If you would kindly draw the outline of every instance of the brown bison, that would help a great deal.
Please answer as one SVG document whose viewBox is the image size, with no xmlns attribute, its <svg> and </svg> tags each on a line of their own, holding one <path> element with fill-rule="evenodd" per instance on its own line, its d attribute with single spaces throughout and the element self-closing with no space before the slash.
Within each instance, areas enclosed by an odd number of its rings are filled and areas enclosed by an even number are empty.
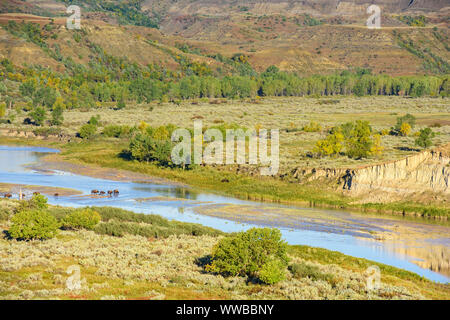
<svg viewBox="0 0 450 320">
<path fill-rule="evenodd" d="M 57 197 L 59 196 L 59 193 L 55 193 L 54 196 Z"/>
<path fill-rule="evenodd" d="M 94 189 L 94 190 L 91 191 L 91 194 L 98 194 L 99 192 L 99 191 Z"/>
<path fill-rule="evenodd" d="M 119 194 L 119 189 L 118 191 L 117 189 L 113 191 L 115 195 Z"/>
<path fill-rule="evenodd" d="M 100 191 L 100 195 L 104 195 L 106 193 L 104 191 Z"/>
<path fill-rule="evenodd" d="M 6 198 L 11 198 L 12 196 L 12 194 L 11 193 L 7 193 L 3 196 Z"/>
</svg>

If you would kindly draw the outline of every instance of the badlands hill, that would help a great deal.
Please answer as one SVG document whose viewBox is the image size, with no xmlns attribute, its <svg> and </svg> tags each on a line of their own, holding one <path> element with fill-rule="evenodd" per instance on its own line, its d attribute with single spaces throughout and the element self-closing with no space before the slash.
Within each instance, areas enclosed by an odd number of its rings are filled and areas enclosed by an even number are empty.
<svg viewBox="0 0 450 320">
<path fill-rule="evenodd" d="M 115 1 L 83 0 L 11 0 L 0 3 L 0 24 L 5 25 L 10 21 L 39 23 L 42 27 L 51 22 L 50 17 L 58 27 L 44 40 L 51 46 L 59 46 L 63 55 L 72 57 L 75 62 L 88 63 L 89 49 L 84 42 L 73 45 L 72 33 L 65 30 L 66 8 L 71 3 L 80 5 L 82 9 L 82 25 L 89 43 L 98 45 L 110 55 L 118 57 L 126 56 L 132 61 L 142 65 L 156 63 L 170 70 L 182 70 L 178 56 L 184 56 L 191 61 L 208 64 L 213 70 L 230 71 L 221 59 L 216 58 L 218 54 L 230 58 L 237 54 L 245 56 L 254 70 L 261 71 L 274 64 L 282 70 L 297 72 L 303 75 L 330 73 L 358 67 L 371 69 L 376 73 L 385 73 L 393 75 L 432 74 L 448 73 L 449 49 L 448 20 L 450 9 L 446 0 L 385 0 L 373 1 L 363 0 L 349 1 L 327 0 L 282 1 L 180 0 L 137 0 Z M 7 58 L 19 65 L 32 62 L 61 71 L 65 68 L 34 44 L 11 34 L 2 29 L 0 33 L 0 58 Z M 366 9 L 373 2 L 382 8 L 382 30 L 371 30 L 366 27 L 367 14 Z"/>
</svg>

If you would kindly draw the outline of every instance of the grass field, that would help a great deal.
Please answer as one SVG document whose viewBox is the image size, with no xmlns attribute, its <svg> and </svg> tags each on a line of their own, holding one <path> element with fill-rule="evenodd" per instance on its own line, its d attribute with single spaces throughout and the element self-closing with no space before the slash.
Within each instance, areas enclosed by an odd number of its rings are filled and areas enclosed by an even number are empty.
<svg viewBox="0 0 450 320">
<path fill-rule="evenodd" d="M 203 128 L 223 124 L 236 124 L 245 128 L 280 129 L 280 171 L 285 172 L 297 167 L 351 167 L 376 163 L 381 161 L 398 159 L 415 152 L 414 133 L 424 127 L 432 126 L 437 135 L 434 139 L 435 146 L 450 142 L 450 105 L 448 99 L 434 98 L 424 98 L 410 99 L 399 97 L 336 97 L 326 99 L 303 98 L 269 98 L 258 100 L 229 101 L 222 104 L 212 104 L 207 100 L 183 102 L 178 106 L 170 103 L 154 104 L 128 105 L 126 109 L 114 111 L 106 104 L 100 108 L 87 111 L 69 110 L 64 113 L 65 120 L 62 129 L 69 134 L 75 135 L 81 126 L 93 116 L 100 115 L 101 127 L 112 124 L 134 126 L 144 121 L 153 126 L 172 124 L 182 128 L 192 128 L 195 119 L 203 121 Z M 409 113 L 417 117 L 417 125 L 408 137 L 384 135 L 381 140 L 384 150 L 382 156 L 359 160 L 354 160 L 344 156 L 318 159 L 306 157 L 306 153 L 311 151 L 317 141 L 325 136 L 327 129 L 346 122 L 358 120 L 367 120 L 376 131 L 388 130 L 396 124 L 396 118 Z M 2 124 L 0 128 L 32 130 L 33 127 L 21 125 L 26 114 L 21 113 L 16 116 L 14 126 Z M 321 125 L 321 132 L 306 132 L 301 129 L 312 121 Z"/>
<path fill-rule="evenodd" d="M 355 258 L 336 252 L 304 246 L 289 246 L 288 251 L 291 266 L 295 264 L 304 268 L 303 273 L 292 273 L 286 270 L 286 280 L 271 286 L 265 285 L 239 277 L 224 277 L 220 275 L 204 272 L 200 261 L 210 254 L 213 246 L 224 234 L 205 227 L 169 221 L 157 216 L 136 214 L 119 209 L 105 208 L 95 208 L 101 213 L 102 223 L 92 231 L 60 231 L 56 238 L 44 241 L 19 241 L 7 239 L 5 232 L 11 223 L 0 214 L 0 298 L 5 299 L 195 299 L 427 299 L 449 299 L 449 286 L 433 283 L 410 272 L 363 259 Z M 381 288 L 372 292 L 366 288 L 366 268 L 377 265 L 381 272 Z M 69 290 L 65 284 L 71 273 L 66 271 L 73 265 L 80 265 L 81 290 Z M 112 223 L 128 231 L 117 237 L 104 234 L 102 225 Z M 73 209 L 51 207 L 50 212 L 60 219 Z M 0 209 L 10 211 L 18 204 L 12 200 L 0 200 Z M 163 231 L 158 236 L 141 233 L 144 228 Z M 130 228 L 129 224 L 138 224 L 141 228 Z M 194 236 L 193 227 L 197 228 Z"/>
</svg>

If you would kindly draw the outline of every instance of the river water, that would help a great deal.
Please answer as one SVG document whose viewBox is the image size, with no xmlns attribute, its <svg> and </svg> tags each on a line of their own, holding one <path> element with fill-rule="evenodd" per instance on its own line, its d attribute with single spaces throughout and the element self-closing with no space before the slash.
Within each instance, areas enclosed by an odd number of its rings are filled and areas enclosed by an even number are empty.
<svg viewBox="0 0 450 320">
<path fill-rule="evenodd" d="M 198 223 L 228 232 L 245 230 L 254 226 L 267 226 L 279 228 L 288 243 L 320 247 L 357 257 L 365 258 L 411 271 L 434 281 L 446 283 L 450 278 L 449 266 L 450 254 L 450 227 L 396 218 L 373 216 L 351 212 L 268 204 L 241 200 L 208 193 L 193 192 L 191 189 L 172 185 L 115 181 L 90 177 L 57 170 L 41 170 L 33 169 L 43 155 L 59 151 L 47 148 L 0 146 L 0 183 L 75 189 L 81 192 L 81 195 L 62 196 L 48 196 L 50 204 L 75 207 L 92 206 L 108 206 L 117 207 L 140 213 L 157 214 L 166 218 L 186 222 Z M 121 192 L 118 196 L 101 198 L 89 196 L 92 189 L 105 191 L 117 189 Z M 18 186 L 13 188 L 15 198 L 20 190 Z"/>
</svg>

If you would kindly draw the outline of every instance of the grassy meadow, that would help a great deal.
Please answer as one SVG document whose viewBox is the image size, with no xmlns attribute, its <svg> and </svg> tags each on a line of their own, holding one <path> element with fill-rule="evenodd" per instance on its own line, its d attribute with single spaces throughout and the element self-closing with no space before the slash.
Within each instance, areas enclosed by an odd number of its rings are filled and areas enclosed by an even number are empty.
<svg viewBox="0 0 450 320">
<path fill-rule="evenodd" d="M 101 222 L 91 231 L 60 230 L 55 238 L 48 240 L 19 241 L 9 239 L 6 231 L 11 226 L 10 214 L 18 205 L 18 201 L 1 199 L 0 204 L 0 299 L 7 299 L 303 299 L 448 299 L 450 294 L 448 285 L 436 284 L 407 271 L 363 259 L 355 258 L 336 252 L 304 246 L 288 246 L 289 267 L 285 280 L 273 285 L 267 285 L 238 276 L 228 277 L 204 271 L 203 262 L 207 259 L 217 241 L 230 235 L 197 225 L 168 221 L 158 216 L 137 214 L 120 209 L 106 208 L 93 208 L 101 214 Z M 365 270 L 374 264 L 381 269 L 381 287 L 373 291 L 367 289 Z M 71 274 L 66 271 L 73 265 L 80 265 L 81 288 L 72 290 L 66 288 L 66 282 Z M 71 212 L 72 208 L 50 207 L 48 211 L 59 220 Z"/>
<path fill-rule="evenodd" d="M 299 98 L 287 97 L 244 100 L 204 100 L 184 101 L 177 105 L 170 103 L 128 105 L 124 110 L 111 110 L 115 105 L 106 103 L 100 108 L 88 110 L 69 110 L 64 113 L 64 120 L 62 131 L 74 136 L 83 124 L 87 123 L 92 116 L 100 115 L 100 126 L 115 125 L 123 125 L 134 126 L 143 121 L 154 127 L 170 124 L 183 128 L 193 128 L 193 120 L 202 120 L 204 128 L 224 124 L 236 124 L 244 128 L 280 129 L 280 171 L 285 172 L 298 167 L 325 167 L 329 168 L 352 167 L 398 159 L 415 152 L 417 148 L 414 144 L 414 133 L 420 129 L 431 126 L 437 134 L 433 141 L 436 146 L 450 142 L 450 105 L 448 99 L 437 98 L 367 97 L 336 96 L 331 98 Z M 312 150 L 317 140 L 322 139 L 329 128 L 351 121 L 362 120 L 369 121 L 375 131 L 388 130 L 396 124 L 396 118 L 409 113 L 417 117 L 416 126 L 409 136 L 403 137 L 386 135 L 382 136 L 383 154 L 378 157 L 356 160 L 344 156 L 316 159 L 305 155 Z M 26 114 L 17 114 L 13 125 L 0 125 L 0 128 L 8 128 L 30 130 L 35 128 L 21 124 Z M 317 122 L 321 128 L 319 132 L 305 132 L 302 128 L 311 122 Z"/>
</svg>

